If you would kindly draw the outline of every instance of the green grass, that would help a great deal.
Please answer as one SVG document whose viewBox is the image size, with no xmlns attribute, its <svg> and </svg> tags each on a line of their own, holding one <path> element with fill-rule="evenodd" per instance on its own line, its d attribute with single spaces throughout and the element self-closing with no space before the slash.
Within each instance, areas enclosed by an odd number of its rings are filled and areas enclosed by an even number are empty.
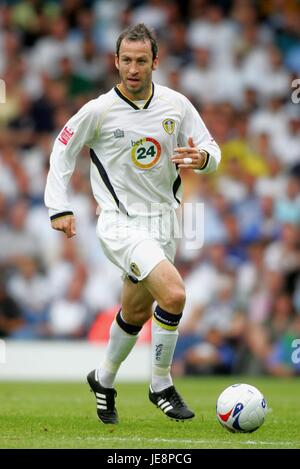
<svg viewBox="0 0 300 469">
<path fill-rule="evenodd" d="M 117 384 L 118 396 L 117 403 L 120 421 L 118 426 L 105 426 L 96 419 L 94 396 L 89 392 L 87 384 L 71 383 L 0 383 L 0 448 L 160 448 L 281 448 L 300 448 L 300 384 L 298 379 L 251 378 L 231 377 L 226 378 L 201 377 L 193 379 L 176 380 L 176 387 L 196 413 L 196 418 L 188 422 L 175 422 L 168 419 L 147 400 L 148 385 L 143 383 Z M 215 419 L 215 406 L 216 398 L 223 389 L 234 382 L 249 382 L 259 388 L 265 395 L 269 408 L 266 420 L 262 427 L 252 434 L 232 434 L 223 429 Z"/>
</svg>

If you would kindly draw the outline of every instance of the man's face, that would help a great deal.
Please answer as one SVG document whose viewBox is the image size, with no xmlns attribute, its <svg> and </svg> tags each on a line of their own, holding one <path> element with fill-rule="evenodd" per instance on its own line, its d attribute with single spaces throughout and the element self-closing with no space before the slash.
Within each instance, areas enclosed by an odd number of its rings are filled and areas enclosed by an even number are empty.
<svg viewBox="0 0 300 469">
<path fill-rule="evenodd" d="M 125 92 L 134 99 L 147 99 L 150 90 L 152 79 L 152 71 L 156 69 L 158 60 L 156 57 L 153 61 L 150 40 L 142 41 L 129 41 L 123 39 L 120 46 L 119 55 L 115 57 L 115 63 L 120 75 L 121 81 Z"/>
</svg>

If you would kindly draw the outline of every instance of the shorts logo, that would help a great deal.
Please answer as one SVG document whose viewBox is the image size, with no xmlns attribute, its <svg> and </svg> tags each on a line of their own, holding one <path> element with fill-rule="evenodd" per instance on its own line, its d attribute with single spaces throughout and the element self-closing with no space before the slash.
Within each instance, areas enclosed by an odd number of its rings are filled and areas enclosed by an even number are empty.
<svg viewBox="0 0 300 469">
<path fill-rule="evenodd" d="M 67 145 L 67 144 L 71 138 L 74 134 L 74 130 L 67 126 L 66 125 L 59 136 L 58 140 L 65 145 Z"/>
<path fill-rule="evenodd" d="M 146 137 L 134 142 L 133 147 L 131 151 L 131 157 L 133 162 L 138 168 L 145 169 L 149 169 L 156 165 L 160 158 L 161 152 L 161 147 L 158 141 L 150 137 Z"/>
<path fill-rule="evenodd" d="M 173 134 L 175 127 L 175 121 L 173 119 L 167 118 L 162 123 L 164 129 L 169 135 Z"/>
<path fill-rule="evenodd" d="M 138 277 L 141 275 L 140 269 L 139 268 L 136 263 L 132 262 L 130 265 L 130 269 L 133 274 Z"/>
</svg>

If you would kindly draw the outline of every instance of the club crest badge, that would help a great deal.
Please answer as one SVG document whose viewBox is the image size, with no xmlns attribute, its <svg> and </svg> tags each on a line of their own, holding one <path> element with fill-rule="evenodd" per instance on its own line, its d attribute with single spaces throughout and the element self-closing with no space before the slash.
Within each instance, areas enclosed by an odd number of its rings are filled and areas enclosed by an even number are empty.
<svg viewBox="0 0 300 469">
<path fill-rule="evenodd" d="M 173 119 L 169 118 L 166 118 L 162 123 L 164 129 L 169 135 L 173 134 L 173 133 L 175 129 L 175 121 Z"/>
<path fill-rule="evenodd" d="M 136 263 L 132 262 L 130 265 L 130 269 L 133 274 L 138 277 L 141 275 L 140 269 L 139 268 Z"/>
</svg>

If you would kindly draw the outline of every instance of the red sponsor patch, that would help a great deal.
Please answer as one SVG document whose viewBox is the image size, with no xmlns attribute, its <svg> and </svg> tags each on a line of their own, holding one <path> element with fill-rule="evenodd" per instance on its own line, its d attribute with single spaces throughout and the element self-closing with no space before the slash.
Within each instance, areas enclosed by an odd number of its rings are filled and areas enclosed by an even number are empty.
<svg viewBox="0 0 300 469">
<path fill-rule="evenodd" d="M 74 131 L 69 127 L 67 126 L 66 125 L 59 136 L 58 140 L 65 145 L 67 145 L 67 144 L 71 138 L 74 134 Z"/>
</svg>

